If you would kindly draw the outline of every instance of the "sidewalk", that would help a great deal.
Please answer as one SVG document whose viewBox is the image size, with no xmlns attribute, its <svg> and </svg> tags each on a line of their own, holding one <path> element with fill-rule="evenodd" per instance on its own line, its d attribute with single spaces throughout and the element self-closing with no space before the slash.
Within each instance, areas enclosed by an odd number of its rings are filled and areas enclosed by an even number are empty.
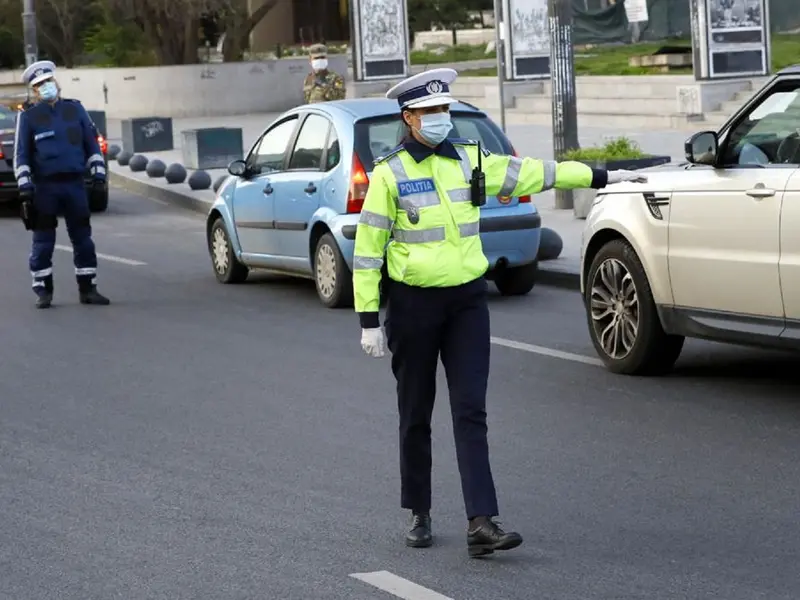
<svg viewBox="0 0 800 600">
<path fill-rule="evenodd" d="M 571 210 L 554 209 L 554 192 L 546 192 L 535 197 L 534 201 L 542 217 L 542 226 L 550 228 L 557 232 L 563 240 L 563 251 L 558 259 L 540 262 L 541 283 L 579 289 L 579 277 L 581 236 L 585 221 L 576 219 Z M 110 178 L 112 183 L 131 191 L 202 213 L 207 212 L 216 194 L 211 190 L 192 191 L 187 184 L 168 184 L 163 178 L 151 179 L 144 173 L 136 173 L 110 160 Z M 176 162 L 182 164 L 181 130 L 212 127 L 240 127 L 243 131 L 245 154 L 261 133 L 278 115 L 274 114 L 253 115 L 209 118 L 173 119 L 174 150 L 147 154 L 148 159 L 158 158 L 168 165 Z M 609 137 L 627 136 L 637 141 L 645 152 L 670 155 L 674 160 L 682 157 L 685 134 L 673 131 L 645 132 L 592 128 L 586 128 L 579 133 L 582 146 L 601 144 Z M 552 159 L 552 133 L 549 127 L 532 125 L 512 126 L 508 127 L 507 133 L 519 155 Z M 121 121 L 108 119 L 108 143 L 121 145 Z M 213 182 L 228 173 L 226 169 L 208 170 Z"/>
</svg>

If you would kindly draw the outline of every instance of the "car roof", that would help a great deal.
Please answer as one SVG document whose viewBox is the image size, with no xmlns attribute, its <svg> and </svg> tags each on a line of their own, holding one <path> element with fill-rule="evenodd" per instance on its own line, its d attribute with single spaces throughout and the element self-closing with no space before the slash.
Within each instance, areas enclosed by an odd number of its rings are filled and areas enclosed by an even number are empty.
<svg viewBox="0 0 800 600">
<path fill-rule="evenodd" d="M 796 64 L 785 68 L 781 70 L 776 74 L 780 75 L 791 75 L 800 74 L 800 64 Z"/>
<path fill-rule="evenodd" d="M 313 107 L 329 113 L 337 112 L 346 114 L 353 119 L 387 116 L 396 116 L 400 113 L 397 101 L 384 98 L 359 98 L 330 101 L 313 105 Z M 467 103 L 458 102 L 452 105 L 450 109 L 484 115 L 483 111 Z M 297 108 L 301 109 L 310 107 L 306 106 Z"/>
</svg>

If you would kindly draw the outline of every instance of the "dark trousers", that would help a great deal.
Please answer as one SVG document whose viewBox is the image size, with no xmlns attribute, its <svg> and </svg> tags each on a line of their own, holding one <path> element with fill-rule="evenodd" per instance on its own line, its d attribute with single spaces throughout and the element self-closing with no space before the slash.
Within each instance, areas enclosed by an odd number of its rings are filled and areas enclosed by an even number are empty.
<svg viewBox="0 0 800 600">
<path fill-rule="evenodd" d="M 392 354 L 392 369 L 397 382 L 398 403 L 400 419 L 400 463 L 402 486 L 401 497 L 402 507 L 417 512 L 428 512 L 431 507 L 431 420 L 435 397 L 438 360 L 440 355 L 445 369 L 449 392 L 457 457 L 467 517 L 496 516 L 498 512 L 495 488 L 489 462 L 485 408 L 490 356 L 490 329 L 486 281 L 482 278 L 464 285 L 450 288 L 422 288 L 409 286 L 392 281 L 388 287 L 388 304 L 385 324 L 388 346 Z"/>
<path fill-rule="evenodd" d="M 90 221 L 90 210 L 83 176 L 76 176 L 36 182 L 34 201 L 37 212 L 37 222 L 33 232 L 32 250 L 28 261 L 33 280 L 33 288 L 35 292 L 52 291 L 52 258 L 56 241 L 57 216 L 64 216 L 68 234 L 73 247 L 75 272 L 80 288 L 87 288 L 93 284 L 96 276 L 97 262 Z"/>
</svg>

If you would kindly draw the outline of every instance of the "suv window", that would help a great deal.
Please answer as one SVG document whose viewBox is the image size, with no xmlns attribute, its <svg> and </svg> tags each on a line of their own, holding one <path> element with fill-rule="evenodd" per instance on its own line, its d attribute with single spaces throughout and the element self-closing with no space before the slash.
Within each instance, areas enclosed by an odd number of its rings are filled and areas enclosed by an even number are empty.
<svg viewBox="0 0 800 600">
<path fill-rule="evenodd" d="M 399 115 L 388 115 L 382 117 L 360 120 L 355 124 L 355 148 L 359 158 L 367 170 L 371 171 L 375 160 L 394 149 L 400 142 L 405 134 L 405 128 Z M 482 147 L 493 153 L 502 154 L 510 154 L 513 150 L 511 144 L 501 130 L 487 116 L 477 113 L 451 111 L 453 126 L 448 138 L 465 138 L 479 141 Z"/>
<path fill-rule="evenodd" d="M 778 87 L 737 124 L 731 132 L 724 158 L 724 164 L 728 166 L 800 164 L 800 83 L 797 82 Z"/>
<path fill-rule="evenodd" d="M 305 120 L 296 141 L 294 149 L 289 165 L 289 169 L 321 169 L 322 159 L 326 144 L 330 122 L 322 116 L 311 114 Z"/>
<path fill-rule="evenodd" d="M 248 166 L 253 173 L 263 173 L 282 170 L 289 141 L 292 137 L 297 123 L 297 117 L 293 117 L 275 126 L 264 135 L 248 158 Z"/>
</svg>

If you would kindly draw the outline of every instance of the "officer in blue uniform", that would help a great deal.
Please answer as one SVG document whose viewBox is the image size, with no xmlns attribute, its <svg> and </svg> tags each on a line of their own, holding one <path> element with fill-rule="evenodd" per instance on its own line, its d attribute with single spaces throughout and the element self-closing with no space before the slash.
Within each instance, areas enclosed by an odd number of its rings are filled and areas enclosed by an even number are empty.
<svg viewBox="0 0 800 600">
<path fill-rule="evenodd" d="M 22 215 L 26 228 L 33 231 L 33 243 L 29 263 L 38 308 L 50 308 L 53 297 L 52 257 L 56 239 L 57 217 L 63 215 L 74 252 L 74 263 L 81 304 L 107 305 L 111 302 L 98 292 L 96 286 L 97 258 L 91 233 L 90 210 L 84 180 L 87 168 L 92 175 L 95 187 L 104 188 L 106 184 L 105 163 L 88 114 L 80 101 L 60 98 L 60 90 L 55 79 L 55 64 L 49 61 L 39 61 L 29 66 L 23 73 L 22 79 L 32 90 L 32 104 L 18 115 L 15 143 L 14 168 L 22 200 Z"/>
</svg>

